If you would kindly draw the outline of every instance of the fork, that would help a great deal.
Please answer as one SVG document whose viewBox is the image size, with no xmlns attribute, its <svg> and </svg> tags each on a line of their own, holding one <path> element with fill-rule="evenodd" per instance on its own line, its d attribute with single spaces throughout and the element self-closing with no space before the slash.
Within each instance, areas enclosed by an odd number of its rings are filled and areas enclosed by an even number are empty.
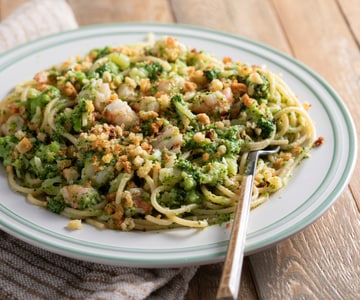
<svg viewBox="0 0 360 300">
<path fill-rule="evenodd" d="M 275 148 L 267 148 L 249 152 L 247 159 L 244 175 L 242 182 L 239 199 L 235 212 L 233 221 L 232 230 L 230 238 L 226 257 L 220 282 L 217 293 L 217 300 L 237 300 L 240 283 L 246 237 L 250 208 L 254 178 L 257 163 L 259 156 L 274 154 L 280 150 L 279 145 Z"/>
</svg>

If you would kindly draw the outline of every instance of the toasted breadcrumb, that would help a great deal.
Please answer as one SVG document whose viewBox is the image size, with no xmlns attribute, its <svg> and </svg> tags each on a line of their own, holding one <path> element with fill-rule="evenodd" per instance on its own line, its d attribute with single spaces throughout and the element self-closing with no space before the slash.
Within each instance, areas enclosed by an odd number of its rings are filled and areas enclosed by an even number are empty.
<svg viewBox="0 0 360 300">
<path fill-rule="evenodd" d="M 70 230 L 78 230 L 82 229 L 82 221 L 80 219 L 77 219 L 73 220 L 69 221 L 69 222 L 66 227 L 66 228 Z"/>
</svg>

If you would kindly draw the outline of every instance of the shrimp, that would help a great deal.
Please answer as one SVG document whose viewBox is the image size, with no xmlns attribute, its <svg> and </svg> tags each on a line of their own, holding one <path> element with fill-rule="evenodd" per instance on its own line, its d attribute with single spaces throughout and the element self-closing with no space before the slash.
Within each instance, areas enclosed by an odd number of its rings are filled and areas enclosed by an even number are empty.
<svg viewBox="0 0 360 300">
<path fill-rule="evenodd" d="M 163 150 L 165 148 L 173 151 L 176 152 L 180 151 L 180 148 L 183 142 L 182 135 L 177 127 L 170 125 L 163 129 L 162 131 L 154 140 L 152 143 L 153 147 L 157 149 Z"/>
<path fill-rule="evenodd" d="M 166 94 L 174 93 L 178 92 L 184 88 L 185 83 L 185 79 L 180 76 L 174 75 L 173 77 L 169 79 L 165 79 L 158 82 L 158 85 L 157 90 Z"/>
<path fill-rule="evenodd" d="M 218 110 L 222 114 L 226 113 L 229 111 L 232 104 L 234 100 L 233 95 L 231 88 L 227 87 L 221 91 L 217 91 L 210 93 L 204 93 L 200 95 L 200 99 L 191 105 L 191 110 L 196 113 L 211 113 L 215 110 Z"/>
<path fill-rule="evenodd" d="M 95 204 L 99 201 L 99 196 L 97 192 L 94 188 L 90 187 L 81 186 L 81 185 L 74 184 L 72 185 L 65 186 L 60 189 L 60 192 L 62 196 L 66 203 L 68 203 L 72 208 L 76 208 L 83 209 L 91 206 Z"/>
<path fill-rule="evenodd" d="M 104 112 L 104 116 L 106 120 L 112 124 L 120 125 L 124 124 L 124 125 L 129 127 L 134 125 L 138 120 L 138 116 L 137 115 L 128 104 L 128 103 L 119 99 L 116 99 L 105 107 Z"/>
<path fill-rule="evenodd" d="M 98 80 L 95 86 L 95 96 L 94 103 L 95 107 L 98 111 L 102 112 L 106 104 L 106 101 L 110 98 L 111 94 L 111 91 L 108 83 L 103 83 L 102 80 Z"/>
<path fill-rule="evenodd" d="M 160 110 L 160 105 L 156 98 L 151 96 L 147 96 L 149 97 L 144 97 L 141 99 L 140 106 L 140 110 L 144 111 L 149 112 L 153 111 L 158 113 Z"/>
<path fill-rule="evenodd" d="M 159 92 L 169 93 L 173 90 L 174 86 L 174 81 L 171 79 L 167 79 L 165 80 L 161 80 L 158 84 L 158 88 L 157 88 Z"/>
<path fill-rule="evenodd" d="M 144 199 L 144 194 L 147 194 L 143 189 L 139 188 L 133 188 L 129 190 L 131 195 L 132 205 L 133 206 L 137 209 L 138 212 L 145 214 L 150 214 L 152 209 L 152 208 L 151 204 Z"/>
<path fill-rule="evenodd" d="M 44 84 L 48 84 L 49 82 L 49 72 L 45 71 L 40 71 L 42 72 L 38 72 L 34 77 L 34 80 L 39 83 Z"/>
<path fill-rule="evenodd" d="M 131 86 L 131 85 L 124 83 L 120 85 L 117 91 L 119 98 L 128 100 L 136 97 L 136 93 L 134 87 Z"/>
<path fill-rule="evenodd" d="M 93 100 L 95 108 L 97 111 L 102 112 L 107 103 L 108 102 L 111 95 L 111 90 L 109 84 L 102 81 L 102 79 L 97 79 L 99 80 L 91 80 L 89 84 L 78 94 L 77 98 L 80 99 L 82 98 L 89 99 Z"/>
</svg>

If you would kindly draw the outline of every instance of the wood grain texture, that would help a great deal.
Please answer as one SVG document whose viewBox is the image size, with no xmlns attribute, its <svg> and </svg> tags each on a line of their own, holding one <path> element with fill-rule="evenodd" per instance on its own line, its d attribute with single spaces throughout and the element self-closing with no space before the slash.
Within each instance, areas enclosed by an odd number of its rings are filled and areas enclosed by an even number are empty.
<svg viewBox="0 0 360 300">
<path fill-rule="evenodd" d="M 190 283 L 189 290 L 184 300 L 215 300 L 220 277 L 223 267 L 222 262 L 217 264 L 206 265 L 200 267 L 193 279 Z M 245 258 L 243 265 L 243 275 L 241 279 L 240 288 L 238 299 L 255 300 L 259 299 L 256 292 L 251 276 L 243 276 L 250 273 L 248 260 Z"/>
<path fill-rule="evenodd" d="M 152 0 L 148 1 L 138 0 L 134 0 L 130 1 L 126 0 L 119 0 L 115 1 L 111 0 L 91 1 L 91 3 L 87 0 L 67 0 L 73 9 L 78 21 L 79 25 L 84 25 L 104 23 L 121 22 L 173 22 L 172 14 L 167 0 Z"/>
<path fill-rule="evenodd" d="M 233 32 L 231 21 L 227 13 L 227 1 L 218 1 L 206 0 L 202 1 L 196 0 L 170 0 L 175 21 L 178 23 L 190 24 L 192 25 L 201 26 L 214 29 L 228 31 L 230 27 L 232 30 L 229 32 Z"/>
<path fill-rule="evenodd" d="M 360 294 L 360 262 L 358 251 L 360 243 L 359 222 L 359 215 L 356 211 L 355 202 L 346 200 L 351 196 L 347 191 L 327 213 L 314 224 L 295 236 L 280 243 L 270 249 L 251 256 L 251 267 L 254 273 L 260 299 L 357 299 Z"/>
<path fill-rule="evenodd" d="M 347 22 L 349 29 L 352 33 L 357 42 L 359 48 L 360 46 L 360 4 L 358 0 L 338 0 L 338 2 L 339 8 L 343 15 L 343 16 Z"/>
<path fill-rule="evenodd" d="M 281 51 L 289 53 L 290 50 L 287 44 L 286 38 L 282 31 L 281 25 L 277 19 L 276 13 L 269 1 L 262 1 L 260 6 L 258 0 L 225 0 L 221 1 L 205 0 L 170 0 L 173 10 L 176 22 L 181 23 L 185 23 L 214 29 L 236 34 L 254 40 L 260 41 Z"/>
<path fill-rule="evenodd" d="M 275 0 L 274 5 L 286 30 L 289 42 L 296 58 L 302 61 L 324 77 L 340 95 L 352 114 L 358 133 L 360 132 L 360 112 L 358 102 L 360 70 L 360 55 L 359 48 L 335 0 L 305 0 L 297 3 L 296 8 L 291 1 L 281 0 Z M 358 160 L 355 168 L 355 172 L 351 179 L 350 188 L 360 208 L 360 160 Z M 309 17 L 309 13 L 313 11 L 319 12 L 316 18 Z M 306 20 L 300 27 L 292 20 Z M 358 149 L 358 157 L 360 157 L 360 149 Z"/>
</svg>

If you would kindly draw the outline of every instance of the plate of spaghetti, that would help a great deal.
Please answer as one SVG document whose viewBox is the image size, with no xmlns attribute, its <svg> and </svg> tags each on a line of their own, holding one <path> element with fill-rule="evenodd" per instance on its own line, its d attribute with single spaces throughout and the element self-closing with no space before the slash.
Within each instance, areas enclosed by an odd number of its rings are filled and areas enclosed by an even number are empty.
<svg viewBox="0 0 360 300">
<path fill-rule="evenodd" d="M 340 98 L 322 78 L 301 63 L 264 45 L 232 35 L 184 25 L 136 24 L 110 24 L 88 27 L 43 38 L 9 51 L 0 57 L 0 160 L 2 164 L 0 171 L 0 223 L 2 229 L 32 244 L 63 255 L 95 262 L 138 267 L 170 267 L 217 262 L 224 258 L 231 228 L 231 221 L 238 198 L 248 152 L 273 146 L 280 146 L 280 152 L 260 159 L 257 166 L 246 247 L 247 254 L 263 249 L 301 230 L 322 215 L 334 202 L 348 182 L 354 166 L 356 151 L 356 135 L 350 115 Z"/>
</svg>

